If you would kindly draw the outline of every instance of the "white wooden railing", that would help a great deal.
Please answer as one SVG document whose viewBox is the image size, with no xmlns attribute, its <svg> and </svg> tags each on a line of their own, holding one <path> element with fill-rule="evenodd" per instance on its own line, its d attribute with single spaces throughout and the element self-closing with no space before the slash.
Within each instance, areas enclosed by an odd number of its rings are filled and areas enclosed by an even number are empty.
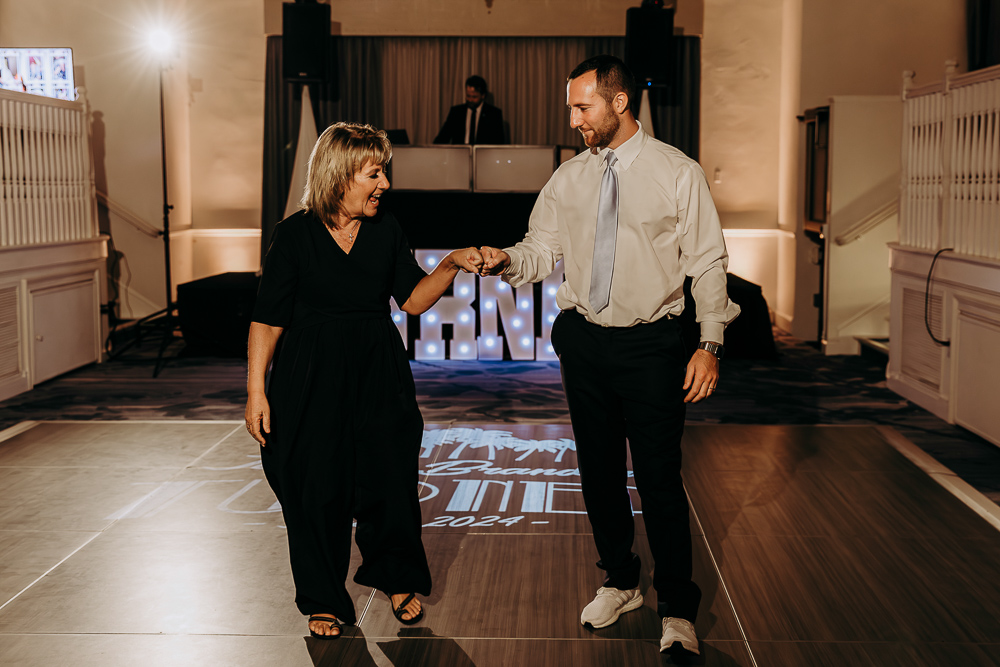
<svg viewBox="0 0 1000 667">
<path fill-rule="evenodd" d="M 98 238 L 89 136 L 88 110 L 84 95 L 80 101 L 64 101 L 23 93 L 0 90 L 0 247 L 26 246 Z"/>
<path fill-rule="evenodd" d="M 903 166 L 899 245 L 930 250 L 948 247 L 961 254 L 1000 259 L 1000 65 L 961 75 L 954 75 L 955 63 L 949 63 L 944 81 L 920 87 L 913 87 L 913 72 L 904 73 Z"/>
</svg>

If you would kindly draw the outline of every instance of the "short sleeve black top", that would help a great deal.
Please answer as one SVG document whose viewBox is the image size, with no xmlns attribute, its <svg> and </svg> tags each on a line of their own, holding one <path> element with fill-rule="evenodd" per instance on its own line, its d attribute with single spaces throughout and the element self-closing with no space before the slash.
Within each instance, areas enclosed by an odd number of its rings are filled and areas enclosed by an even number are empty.
<svg viewBox="0 0 1000 667">
<path fill-rule="evenodd" d="M 252 321 L 283 328 L 295 328 L 333 319 L 376 319 L 390 316 L 389 298 L 393 296 L 399 308 L 406 302 L 416 285 L 426 274 L 416 261 L 398 221 L 389 212 L 362 221 L 350 253 L 344 252 L 330 234 L 321 220 L 311 213 L 301 211 L 277 224 L 264 264 Z"/>
</svg>

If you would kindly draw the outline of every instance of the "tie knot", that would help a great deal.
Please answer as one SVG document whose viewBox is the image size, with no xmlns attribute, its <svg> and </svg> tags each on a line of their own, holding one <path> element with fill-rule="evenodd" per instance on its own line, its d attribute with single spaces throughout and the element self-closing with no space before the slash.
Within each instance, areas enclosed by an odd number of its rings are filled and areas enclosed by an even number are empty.
<svg viewBox="0 0 1000 667">
<path fill-rule="evenodd" d="M 613 150 L 609 150 L 605 157 L 608 167 L 612 167 L 618 160 L 617 156 L 614 154 Z"/>
</svg>

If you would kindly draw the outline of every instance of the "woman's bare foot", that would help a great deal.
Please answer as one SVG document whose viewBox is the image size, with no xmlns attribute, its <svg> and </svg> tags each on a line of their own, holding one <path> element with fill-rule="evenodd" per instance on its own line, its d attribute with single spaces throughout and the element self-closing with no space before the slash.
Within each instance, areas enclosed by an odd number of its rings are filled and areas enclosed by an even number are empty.
<svg viewBox="0 0 1000 667">
<path fill-rule="evenodd" d="M 420 615 L 422 607 L 419 600 L 414 597 L 404 608 L 401 620 L 408 621 L 413 619 Z M 408 594 L 395 594 L 391 596 L 391 601 L 393 609 L 397 609 L 400 604 L 408 597 Z"/>
<path fill-rule="evenodd" d="M 333 614 L 315 614 L 310 616 L 309 625 L 310 632 L 315 635 L 335 637 L 341 634 L 341 629 L 338 621 Z"/>
</svg>

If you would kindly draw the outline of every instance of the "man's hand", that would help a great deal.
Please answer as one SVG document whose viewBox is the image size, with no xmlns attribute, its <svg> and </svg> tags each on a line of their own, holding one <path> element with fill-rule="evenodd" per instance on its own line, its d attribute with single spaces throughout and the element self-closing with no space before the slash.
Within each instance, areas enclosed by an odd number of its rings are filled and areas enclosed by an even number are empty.
<svg viewBox="0 0 1000 667">
<path fill-rule="evenodd" d="M 473 247 L 456 250 L 448 255 L 454 266 L 467 273 L 479 273 L 484 263 L 483 257 L 478 249 Z"/>
<path fill-rule="evenodd" d="M 510 258 L 508 254 L 502 250 L 484 245 L 480 250 L 484 261 L 479 275 L 486 276 L 500 275 L 510 266 Z"/>
<path fill-rule="evenodd" d="M 690 390 L 684 399 L 684 403 L 691 402 L 696 403 L 708 397 L 714 392 L 719 376 L 719 361 L 714 354 L 702 349 L 697 349 L 688 364 L 683 390 Z"/>
</svg>

